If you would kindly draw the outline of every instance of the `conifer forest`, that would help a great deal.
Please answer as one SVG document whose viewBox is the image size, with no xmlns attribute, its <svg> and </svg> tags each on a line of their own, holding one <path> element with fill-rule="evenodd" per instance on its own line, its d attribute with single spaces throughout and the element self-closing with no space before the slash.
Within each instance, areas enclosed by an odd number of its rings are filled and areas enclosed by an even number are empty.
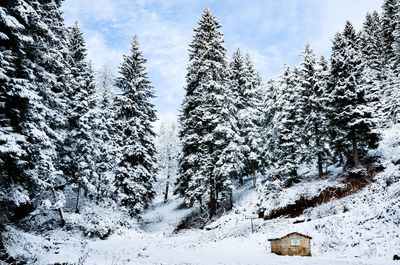
<svg viewBox="0 0 400 265">
<path fill-rule="evenodd" d="M 351 18 L 343 22 L 344 27 L 330 38 L 329 54 L 317 54 L 311 42 L 305 41 L 296 63 L 280 64 L 280 72 L 266 79 L 256 57 L 243 46 L 228 50 L 225 40 L 230 38 L 214 11 L 206 6 L 191 20 L 194 27 L 186 47 L 184 84 L 180 91 L 182 99 L 173 122 L 163 120 L 162 110 L 157 109 L 158 88 L 149 72 L 153 67 L 141 44 L 141 35 L 131 31 L 130 43 L 123 43 L 126 51 L 115 68 L 94 66 L 90 59 L 85 29 L 79 20 L 69 25 L 65 22 L 63 7 L 69 0 L 0 0 L 0 264 L 274 264 L 381 265 L 398 264 L 400 251 L 400 0 L 378 0 L 381 9 L 365 14 L 361 27 L 353 25 Z M 311 258 L 274 255 L 268 239 L 281 237 L 294 232 L 311 237 Z"/>
</svg>

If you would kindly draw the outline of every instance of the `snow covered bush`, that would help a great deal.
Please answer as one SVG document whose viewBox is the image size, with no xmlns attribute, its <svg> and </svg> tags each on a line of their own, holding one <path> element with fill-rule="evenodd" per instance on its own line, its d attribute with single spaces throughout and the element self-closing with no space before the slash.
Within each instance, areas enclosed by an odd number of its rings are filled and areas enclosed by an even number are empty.
<svg viewBox="0 0 400 265">
<path fill-rule="evenodd" d="M 67 230 L 79 230 L 83 232 L 85 236 L 93 238 L 97 238 L 104 239 L 111 235 L 119 229 L 123 227 L 131 227 L 130 220 L 127 213 L 114 205 L 110 204 L 96 204 L 92 203 L 84 206 L 79 214 L 71 213 L 66 215 L 67 226 L 66 226 Z"/>
</svg>

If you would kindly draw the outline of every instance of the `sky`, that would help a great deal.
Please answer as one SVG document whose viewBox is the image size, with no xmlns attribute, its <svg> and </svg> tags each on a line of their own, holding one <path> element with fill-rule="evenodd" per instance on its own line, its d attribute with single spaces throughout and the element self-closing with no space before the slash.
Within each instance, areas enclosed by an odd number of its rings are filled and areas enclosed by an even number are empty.
<svg viewBox="0 0 400 265">
<path fill-rule="evenodd" d="M 300 61 L 300 55 L 305 43 L 309 42 L 317 55 L 329 56 L 334 33 L 343 30 L 346 20 L 350 20 L 357 29 L 361 29 L 366 13 L 375 10 L 381 11 L 382 0 L 235 0 L 93 0 L 65 0 L 63 5 L 64 17 L 67 25 L 72 25 L 73 21 L 78 21 L 85 37 L 89 59 L 97 70 L 108 65 L 116 75 L 123 55 L 128 54 L 133 34 L 137 36 L 142 51 L 147 61 L 147 68 L 150 80 L 155 88 L 156 94 L 154 101 L 158 113 L 159 121 L 171 121 L 175 119 L 183 99 L 185 82 L 186 68 L 188 61 L 188 46 L 192 39 L 193 32 L 204 8 L 210 8 L 221 24 L 229 59 L 235 49 L 239 48 L 244 52 L 249 53 L 265 82 L 277 75 L 284 64 L 295 65 Z"/>
</svg>

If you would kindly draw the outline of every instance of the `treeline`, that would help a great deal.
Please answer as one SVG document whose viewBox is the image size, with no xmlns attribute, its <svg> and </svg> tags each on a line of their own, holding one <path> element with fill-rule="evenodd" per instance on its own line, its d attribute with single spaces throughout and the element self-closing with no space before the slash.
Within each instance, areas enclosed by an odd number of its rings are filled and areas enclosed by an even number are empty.
<svg viewBox="0 0 400 265">
<path fill-rule="evenodd" d="M 155 179 L 156 167 L 152 125 L 156 118 L 154 107 L 150 102 L 154 95 L 153 88 L 148 79 L 145 67 L 146 62 L 139 48 L 137 40 L 133 37 L 130 53 L 123 58 L 118 77 L 114 79 L 106 69 L 101 71 L 95 85 L 94 72 L 87 60 L 85 41 L 77 23 L 68 28 L 64 24 L 61 9 L 62 0 L 5 0 L 0 2 L 0 224 L 16 223 L 30 214 L 39 215 L 45 212 L 58 212 L 61 224 L 65 225 L 65 211 L 79 213 L 82 199 L 98 204 L 106 203 L 126 208 L 133 217 L 148 206 L 155 193 L 152 186 Z M 75 206 L 66 209 L 66 204 Z"/>
<path fill-rule="evenodd" d="M 228 64 L 220 24 L 209 10 L 205 10 L 194 32 L 194 37 L 189 50 L 189 64 L 186 79 L 186 92 L 180 117 L 181 128 L 182 154 L 180 161 L 180 174 L 175 191 L 183 196 L 189 205 L 197 204 L 211 217 L 220 209 L 232 208 L 233 185 L 237 182 L 243 184 L 243 178 L 267 173 L 272 177 L 288 181 L 298 178 L 298 169 L 303 165 L 312 165 L 320 177 L 325 176 L 328 165 L 361 168 L 369 150 L 376 148 L 380 139 L 379 130 L 400 121 L 400 92 L 399 65 L 400 53 L 400 2 L 396 0 L 385 0 L 382 14 L 375 12 L 367 14 L 363 27 L 358 33 L 348 20 L 344 30 L 334 36 L 330 61 L 322 57 L 317 59 L 310 45 L 306 44 L 301 56 L 302 60 L 299 65 L 291 68 L 284 66 L 279 77 L 268 82 L 264 88 L 249 56 L 242 56 L 239 50 L 233 53 L 233 57 Z"/>
<path fill-rule="evenodd" d="M 269 172 L 273 176 L 285 180 L 296 179 L 300 165 L 313 165 L 322 178 L 328 165 L 360 167 L 368 151 L 376 147 L 379 140 L 379 129 L 399 122 L 400 0 L 385 0 L 382 14 L 368 14 L 362 30 L 357 33 L 349 21 L 344 30 L 334 36 L 330 61 L 316 57 L 309 44 L 305 46 L 300 65 L 290 68 L 285 65 L 280 76 L 264 85 L 249 56 L 237 50 L 228 62 L 220 24 L 209 10 L 204 11 L 189 49 L 189 63 L 186 78 L 185 96 L 180 115 L 179 134 L 181 146 L 170 146 L 169 141 L 178 144 L 175 135 L 161 135 L 164 139 L 158 154 L 155 149 L 152 125 L 157 118 L 151 101 L 154 96 L 154 90 L 147 76 L 144 59 L 136 38 L 132 40 L 130 53 L 123 58 L 117 79 L 104 69 L 97 73 L 97 78 L 87 58 L 85 41 L 77 23 L 68 28 L 64 24 L 60 8 L 63 0 L 5 0 L 0 2 L 0 224 L 16 223 L 30 215 L 46 215 L 49 211 L 58 213 L 61 225 L 66 223 L 66 214 L 80 212 L 83 201 L 108 207 L 115 206 L 135 217 L 150 204 L 155 195 L 154 186 L 158 157 L 161 161 L 160 168 L 167 178 L 166 195 L 169 188 L 169 177 L 179 168 L 175 192 L 184 197 L 189 205 L 197 204 L 211 217 L 220 209 L 232 209 L 234 185 L 243 184 L 246 178 Z M 179 167 L 175 160 L 180 149 Z"/>
</svg>

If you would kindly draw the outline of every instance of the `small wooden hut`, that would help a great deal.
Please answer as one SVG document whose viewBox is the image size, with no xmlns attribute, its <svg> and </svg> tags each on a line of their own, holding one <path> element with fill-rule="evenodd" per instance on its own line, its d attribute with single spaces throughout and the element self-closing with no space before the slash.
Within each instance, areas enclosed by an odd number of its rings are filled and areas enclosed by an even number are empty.
<svg viewBox="0 0 400 265">
<path fill-rule="evenodd" d="M 312 237 L 299 233 L 295 232 L 286 235 L 280 238 L 272 239 L 268 239 L 271 243 L 271 253 L 274 253 L 278 255 L 299 256 L 311 256 L 311 241 Z"/>
</svg>

